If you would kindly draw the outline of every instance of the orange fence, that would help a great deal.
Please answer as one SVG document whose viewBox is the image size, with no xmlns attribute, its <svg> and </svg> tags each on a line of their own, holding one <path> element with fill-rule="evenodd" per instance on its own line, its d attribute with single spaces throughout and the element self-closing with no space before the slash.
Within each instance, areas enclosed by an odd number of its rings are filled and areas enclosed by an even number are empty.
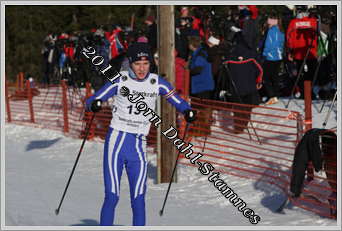
<svg viewBox="0 0 342 231">
<path fill-rule="evenodd" d="M 199 111 L 198 115 L 199 119 L 190 127 L 188 142 L 194 145 L 193 151 L 202 154 L 201 160 L 212 164 L 215 170 L 222 173 L 255 180 L 256 186 L 263 185 L 260 189 L 265 191 L 270 190 L 282 192 L 288 196 L 288 190 L 291 178 L 291 168 L 293 161 L 295 149 L 303 134 L 303 119 L 299 113 L 283 109 L 260 106 L 244 105 L 239 104 L 191 98 L 191 104 Z M 316 173 L 312 181 L 306 181 L 302 195 L 299 199 L 291 200 L 294 205 L 316 213 L 324 217 L 336 218 L 336 154 L 337 146 L 332 147 L 324 156 L 331 154 L 335 156 L 326 168 L 330 169 Z M 179 163 L 190 166 L 199 167 L 192 164 L 183 156 Z M 326 173 L 334 175 L 327 180 Z"/>
<path fill-rule="evenodd" d="M 198 120 L 190 126 L 187 137 L 194 146 L 194 151 L 203 154 L 202 160 L 212 164 L 218 172 L 255 180 L 263 190 L 276 190 L 287 195 L 291 176 L 291 170 L 295 149 L 303 133 L 303 117 L 297 112 L 283 109 L 259 106 L 254 108 L 250 105 L 245 105 L 209 100 L 203 100 L 195 98 L 189 98 L 192 105 L 198 112 Z M 40 127 L 62 131 L 65 135 L 80 138 L 84 138 L 84 129 L 90 118 L 90 113 L 84 113 L 84 101 L 91 93 L 90 85 L 86 84 L 86 88 L 78 89 L 70 87 L 63 81 L 58 85 L 51 85 L 45 88 L 32 88 L 28 80 L 25 85 L 19 84 L 11 87 L 6 83 L 6 116 L 8 122 Z M 336 158 L 330 170 L 326 169 L 315 175 L 314 180 L 306 183 L 301 198 L 292 201 L 297 206 L 326 217 L 337 218 L 333 213 L 336 209 L 336 180 L 327 181 L 326 174 L 336 174 Z M 90 132 L 89 139 L 104 140 L 112 115 L 111 107 L 112 103 L 111 99 L 103 105 L 103 110 L 97 114 Z M 147 140 L 149 147 L 155 148 L 157 143 L 157 130 L 152 126 Z M 180 160 L 180 164 L 196 167 L 183 157 Z"/>
</svg>

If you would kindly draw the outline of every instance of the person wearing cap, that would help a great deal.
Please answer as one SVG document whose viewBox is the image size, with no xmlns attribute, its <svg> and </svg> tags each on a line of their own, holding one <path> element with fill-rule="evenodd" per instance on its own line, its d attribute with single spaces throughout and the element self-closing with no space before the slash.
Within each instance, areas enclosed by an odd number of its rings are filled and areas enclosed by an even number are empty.
<svg viewBox="0 0 342 231">
<path fill-rule="evenodd" d="M 115 209 L 119 199 L 120 193 L 120 183 L 123 167 L 125 166 L 128 178 L 130 189 L 131 206 L 133 214 L 133 220 L 132 224 L 135 226 L 142 226 L 146 224 L 145 203 L 146 184 L 147 174 L 146 143 L 146 137 L 149 132 L 151 124 L 150 120 L 151 116 L 144 115 L 146 111 L 138 110 L 137 106 L 133 104 L 123 92 L 123 87 L 128 88 L 130 93 L 137 97 L 141 94 L 145 98 L 141 100 L 152 110 L 155 109 L 158 95 L 164 96 L 167 101 L 176 108 L 179 112 L 183 113 L 187 122 L 193 122 L 196 118 L 196 112 L 191 109 L 190 105 L 179 96 L 169 82 L 156 74 L 150 72 L 150 67 L 153 57 L 150 51 L 149 46 L 145 43 L 134 43 L 128 49 L 127 54 L 130 65 L 129 71 L 120 71 L 121 76 L 116 79 L 114 84 L 108 81 L 100 90 L 86 100 L 86 111 L 98 112 L 101 108 L 101 102 L 105 101 L 114 96 L 113 110 L 112 112 L 113 116 L 105 140 L 104 149 L 103 170 L 105 190 L 105 196 L 100 216 L 100 225 L 107 226 L 113 225 L 115 214 Z M 156 114 L 152 111 L 152 117 Z"/>
</svg>

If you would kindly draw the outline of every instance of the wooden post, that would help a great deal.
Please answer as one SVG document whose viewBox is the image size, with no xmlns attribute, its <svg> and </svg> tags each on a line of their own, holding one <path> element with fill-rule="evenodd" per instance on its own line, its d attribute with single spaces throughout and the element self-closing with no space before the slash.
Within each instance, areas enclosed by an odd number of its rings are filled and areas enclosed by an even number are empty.
<svg viewBox="0 0 342 231">
<path fill-rule="evenodd" d="M 174 27 L 174 6 L 170 5 L 166 5 L 162 6 L 159 6 L 159 16 L 158 20 L 159 32 L 159 62 L 160 74 L 174 86 L 175 80 L 175 61 L 174 52 L 175 48 Z M 160 140 L 161 144 L 159 145 L 160 149 L 158 151 L 158 159 L 159 165 L 158 165 L 160 176 L 158 174 L 158 183 L 167 183 L 170 181 L 176 158 L 175 148 L 173 144 L 173 140 L 169 140 L 162 134 L 158 132 L 158 136 L 161 136 L 159 140 Z M 161 100 L 161 116 L 160 114 L 162 120 L 161 129 L 162 132 L 170 128 L 171 125 L 175 127 L 176 115 L 175 109 L 168 103 L 164 100 Z M 178 138 L 182 135 L 178 133 Z M 176 181 L 176 176 L 173 180 Z"/>
<path fill-rule="evenodd" d="M 35 123 L 34 113 L 33 106 L 32 97 L 33 99 L 32 94 L 30 83 L 30 81 L 28 80 L 26 80 L 26 84 L 27 96 L 29 104 L 29 108 L 31 120 L 32 123 Z"/>
<path fill-rule="evenodd" d="M 65 80 L 61 80 L 62 92 L 62 97 L 63 113 L 64 125 L 63 127 L 64 133 L 68 133 L 69 131 L 68 111 L 67 93 L 67 86 Z"/>
<path fill-rule="evenodd" d="M 5 97 L 6 103 L 7 117 L 7 121 L 10 122 L 12 121 L 11 116 L 10 104 L 8 90 L 8 84 L 6 80 L 5 82 Z"/>
<path fill-rule="evenodd" d="M 304 119 L 305 127 L 305 132 L 306 132 L 311 129 L 312 129 L 312 99 L 311 86 L 312 82 L 309 80 L 305 80 L 304 83 L 304 92 L 305 110 L 305 121 Z M 313 179 L 314 179 L 314 172 L 312 164 L 312 162 L 310 162 L 307 171 L 307 178 L 309 181 Z"/>
</svg>

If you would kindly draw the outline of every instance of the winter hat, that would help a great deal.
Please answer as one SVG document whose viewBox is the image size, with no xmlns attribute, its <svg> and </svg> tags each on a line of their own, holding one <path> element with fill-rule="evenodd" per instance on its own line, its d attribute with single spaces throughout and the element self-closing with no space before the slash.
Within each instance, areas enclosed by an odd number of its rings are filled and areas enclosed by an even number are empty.
<svg viewBox="0 0 342 231">
<path fill-rule="evenodd" d="M 209 42 L 214 45 L 219 45 L 220 42 L 221 41 L 213 36 L 210 36 L 208 40 L 208 42 Z"/>
<path fill-rule="evenodd" d="M 135 43 L 128 47 L 127 54 L 127 56 L 130 64 L 136 61 L 147 60 L 151 62 L 152 62 L 153 57 L 152 56 L 149 45 L 146 43 Z"/>
<path fill-rule="evenodd" d="M 239 57 L 243 57 L 243 59 L 256 58 L 256 51 L 252 51 L 254 50 L 248 48 L 243 42 L 240 42 L 234 47 L 232 51 L 230 59 L 231 58 L 233 60 L 238 60 Z"/>
<path fill-rule="evenodd" d="M 258 15 L 258 9 L 256 5 L 250 5 L 248 6 L 250 13 L 251 11 L 251 17 L 252 19 L 256 19 Z"/>
<path fill-rule="evenodd" d="M 182 13 L 190 8 L 187 8 L 189 7 L 184 6 L 182 8 L 181 6 L 180 12 Z"/>
</svg>

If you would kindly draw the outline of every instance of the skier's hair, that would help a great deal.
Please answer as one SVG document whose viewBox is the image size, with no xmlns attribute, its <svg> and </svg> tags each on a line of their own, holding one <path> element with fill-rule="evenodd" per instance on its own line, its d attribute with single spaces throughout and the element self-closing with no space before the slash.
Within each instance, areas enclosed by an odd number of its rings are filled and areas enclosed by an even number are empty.
<svg viewBox="0 0 342 231">
<path fill-rule="evenodd" d="M 277 19 L 278 23 L 277 22 L 278 27 L 281 32 L 284 32 L 284 28 L 282 24 L 282 19 L 279 13 L 275 12 L 271 12 L 268 16 L 268 18 Z"/>
<path fill-rule="evenodd" d="M 188 37 L 189 45 L 191 45 L 196 48 L 199 48 L 201 44 L 201 38 L 198 36 L 190 36 Z"/>
</svg>

